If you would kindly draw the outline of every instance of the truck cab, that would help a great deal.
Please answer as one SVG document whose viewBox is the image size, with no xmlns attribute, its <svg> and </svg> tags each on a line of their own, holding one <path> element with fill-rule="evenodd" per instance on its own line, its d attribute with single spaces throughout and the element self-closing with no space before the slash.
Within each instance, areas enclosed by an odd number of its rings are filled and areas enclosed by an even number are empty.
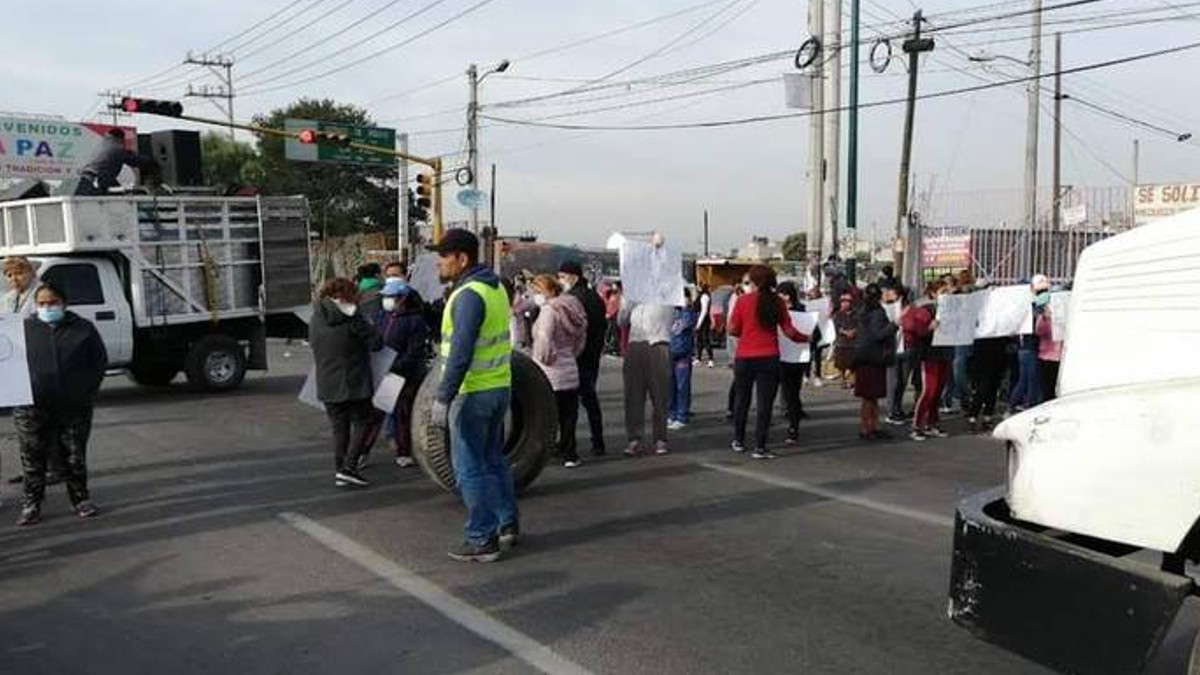
<svg viewBox="0 0 1200 675">
<path fill-rule="evenodd" d="M 93 323 L 103 339 L 108 353 L 110 368 L 126 369 L 133 363 L 134 347 L 134 324 L 132 311 L 121 280 L 111 260 L 95 257 L 35 257 L 30 259 L 40 280 L 52 283 L 67 294 L 72 311 Z"/>
<path fill-rule="evenodd" d="M 957 508 L 949 607 L 950 619 L 978 636 L 1063 672 L 1089 674 L 1142 672 L 1155 654 L 1184 601 L 1198 592 L 1186 562 L 1200 557 L 1200 350 L 1200 209 L 1135 229 L 1091 246 L 1081 255 L 1068 311 L 1058 398 L 1009 418 L 993 431 L 1008 455 L 1005 485 L 964 500 Z M 1190 675 L 1200 674 L 1200 643 L 1193 650 Z"/>
</svg>

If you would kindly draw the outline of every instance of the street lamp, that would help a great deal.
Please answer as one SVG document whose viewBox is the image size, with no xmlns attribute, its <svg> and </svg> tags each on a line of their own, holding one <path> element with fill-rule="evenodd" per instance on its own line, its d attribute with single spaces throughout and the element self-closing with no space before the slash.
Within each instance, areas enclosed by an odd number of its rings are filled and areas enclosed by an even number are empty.
<svg viewBox="0 0 1200 675">
<path fill-rule="evenodd" d="M 478 114 L 479 110 L 478 95 L 479 84 L 490 75 L 507 71 L 511 64 L 510 60 L 504 59 L 487 71 L 480 75 L 476 64 L 470 64 L 467 72 L 469 84 L 468 129 L 468 168 L 470 180 L 468 184 L 471 189 L 477 189 L 478 179 Z M 479 232 L 479 207 L 474 205 L 471 208 L 471 217 L 470 222 L 472 231 Z"/>
</svg>

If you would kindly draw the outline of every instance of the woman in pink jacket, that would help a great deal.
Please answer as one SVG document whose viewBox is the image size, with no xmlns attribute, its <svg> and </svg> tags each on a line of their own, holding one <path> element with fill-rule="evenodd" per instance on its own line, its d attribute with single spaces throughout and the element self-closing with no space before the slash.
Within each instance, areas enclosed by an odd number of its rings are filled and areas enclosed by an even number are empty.
<svg viewBox="0 0 1200 675">
<path fill-rule="evenodd" d="M 581 464 L 577 451 L 575 429 L 578 416 L 580 379 L 576 359 L 583 351 L 586 341 L 587 317 L 582 303 L 573 296 L 563 293 L 556 277 L 541 274 L 533 282 L 534 301 L 541 309 L 533 328 L 533 357 L 545 373 L 555 393 L 558 412 L 559 430 L 558 451 L 565 468 L 575 468 Z"/>
</svg>

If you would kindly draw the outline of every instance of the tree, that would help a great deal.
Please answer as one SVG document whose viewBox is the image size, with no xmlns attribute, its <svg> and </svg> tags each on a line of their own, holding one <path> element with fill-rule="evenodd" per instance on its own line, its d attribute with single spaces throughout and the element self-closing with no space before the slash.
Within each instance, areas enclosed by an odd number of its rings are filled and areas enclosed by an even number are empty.
<svg viewBox="0 0 1200 675">
<path fill-rule="evenodd" d="M 398 217 L 397 188 L 398 178 L 396 166 L 390 167 L 291 161 L 284 157 L 284 138 L 259 134 L 258 147 L 264 172 L 262 187 L 265 194 L 304 194 L 309 200 L 314 218 L 314 227 L 334 236 L 373 231 L 394 231 Z M 359 126 L 374 126 L 370 116 L 364 109 L 330 100 L 302 99 L 288 106 L 254 118 L 256 125 L 282 129 L 286 118 L 295 118 L 338 122 Z"/>
<path fill-rule="evenodd" d="M 807 233 L 799 232 L 787 236 L 782 243 L 782 254 L 785 260 L 794 261 L 804 261 L 807 256 Z"/>
<path fill-rule="evenodd" d="M 264 177 L 263 165 L 256 149 L 250 144 L 229 139 L 226 135 L 213 132 L 203 134 L 201 141 L 202 151 L 202 170 L 205 185 L 217 187 L 223 191 L 230 187 L 240 185 L 260 185 Z"/>
</svg>

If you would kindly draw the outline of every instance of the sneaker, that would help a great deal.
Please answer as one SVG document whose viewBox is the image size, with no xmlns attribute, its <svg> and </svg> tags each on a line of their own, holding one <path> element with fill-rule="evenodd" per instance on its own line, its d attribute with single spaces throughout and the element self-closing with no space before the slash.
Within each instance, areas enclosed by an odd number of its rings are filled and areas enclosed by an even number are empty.
<svg viewBox="0 0 1200 675">
<path fill-rule="evenodd" d="M 687 427 L 687 424 L 681 421 L 677 420 L 673 420 L 668 423 L 668 430 L 676 431 L 681 430 Z"/>
<path fill-rule="evenodd" d="M 503 547 L 514 547 L 518 545 L 519 537 L 519 525 L 515 523 L 503 526 L 499 529 L 499 544 Z"/>
<path fill-rule="evenodd" d="M 949 406 L 941 406 L 939 409 L 939 414 L 944 415 L 949 415 L 953 413 L 954 409 Z"/>
<path fill-rule="evenodd" d="M 778 457 L 776 454 L 764 448 L 759 448 L 750 454 L 753 459 L 763 460 L 768 459 L 774 459 Z"/>
<path fill-rule="evenodd" d="M 746 450 L 744 443 L 736 440 L 731 443 L 731 448 L 733 452 L 738 453 L 744 453 Z"/>
<path fill-rule="evenodd" d="M 670 452 L 666 441 L 660 441 L 662 440 L 656 442 L 655 449 L 654 451 L 655 455 L 666 455 Z"/>
<path fill-rule="evenodd" d="M 924 433 L 929 437 L 936 438 L 946 438 L 950 435 L 934 425 L 934 427 L 927 428 Z"/>
<path fill-rule="evenodd" d="M 493 539 L 487 543 L 482 545 L 465 542 L 455 549 L 448 552 L 449 558 L 461 562 L 470 562 L 489 563 L 498 560 L 501 555 L 498 539 Z"/>
<path fill-rule="evenodd" d="M 697 358 L 694 358 L 692 362 L 693 366 L 697 366 L 701 364 L 701 359 Z"/>
<path fill-rule="evenodd" d="M 715 367 L 715 365 L 714 361 L 710 359 L 710 360 L 707 361 L 707 368 L 711 369 Z"/>
<path fill-rule="evenodd" d="M 414 467 L 417 465 L 415 460 L 410 456 L 398 456 L 395 461 L 397 466 L 403 468 L 409 468 Z"/>
<path fill-rule="evenodd" d="M 577 459 L 573 460 L 567 460 L 563 462 L 563 467 L 567 469 L 571 469 L 576 468 L 582 466 L 582 462 Z"/>
<path fill-rule="evenodd" d="M 818 378 L 812 381 L 811 386 L 817 388 L 821 388 L 825 386 L 824 381 Z"/>
<path fill-rule="evenodd" d="M 897 426 L 901 426 L 906 424 L 907 420 L 902 416 L 894 416 L 890 415 L 885 418 L 885 422 L 890 425 Z"/>
<path fill-rule="evenodd" d="M 634 441 L 629 443 L 629 444 L 623 452 L 622 454 L 627 457 L 637 457 L 640 453 L 640 444 L 638 441 Z"/>
<path fill-rule="evenodd" d="M 34 505 L 25 505 L 22 509 L 16 524 L 21 527 L 34 525 L 40 522 L 40 506 Z"/>
<path fill-rule="evenodd" d="M 928 437 L 924 431 L 919 429 L 912 429 L 909 434 L 909 438 L 914 441 L 921 442 L 925 441 Z"/>
<path fill-rule="evenodd" d="M 335 475 L 335 483 L 342 487 L 347 486 L 366 487 L 371 484 L 356 471 L 348 469 L 339 470 Z"/>
<path fill-rule="evenodd" d="M 85 499 L 74 506 L 74 510 L 77 517 L 85 519 L 96 517 L 99 513 L 98 507 L 91 501 Z"/>
<path fill-rule="evenodd" d="M 798 430 L 789 430 L 784 443 L 790 446 L 799 443 Z"/>
</svg>

